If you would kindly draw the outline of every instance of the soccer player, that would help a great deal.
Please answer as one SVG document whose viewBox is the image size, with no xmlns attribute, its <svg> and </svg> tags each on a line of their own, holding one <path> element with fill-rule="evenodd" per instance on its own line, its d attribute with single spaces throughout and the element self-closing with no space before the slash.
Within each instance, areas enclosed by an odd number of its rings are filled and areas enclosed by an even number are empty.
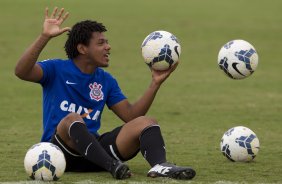
<svg viewBox="0 0 282 184">
<path fill-rule="evenodd" d="M 122 92 L 113 76 L 106 72 L 101 68 L 109 66 L 110 46 L 104 34 L 107 30 L 103 24 L 95 21 L 87 20 L 76 23 L 72 28 L 66 27 L 61 29 L 61 25 L 67 18 L 70 13 L 64 13 L 64 8 L 59 10 L 56 6 L 50 16 L 46 7 L 45 18 L 42 32 L 34 42 L 22 55 L 15 68 L 15 75 L 24 80 L 39 83 L 43 89 L 43 133 L 41 141 L 53 143 L 61 148 L 66 158 L 66 171 L 80 172 L 99 171 L 104 170 L 110 172 L 115 179 L 124 179 L 132 176 L 129 167 L 123 162 L 133 158 L 140 151 L 152 168 L 148 172 L 148 177 L 168 177 L 178 179 L 192 179 L 196 173 L 191 167 L 180 167 L 167 162 L 165 146 L 159 125 L 155 119 L 144 116 L 150 107 L 159 88 L 174 70 L 177 65 L 166 71 L 152 71 L 152 80 L 148 88 L 138 101 L 131 104 Z M 68 37 L 64 48 L 69 59 L 53 59 L 37 62 L 39 56 L 42 50 L 51 39 L 60 35 L 68 31 Z M 125 123 L 106 134 L 98 134 L 102 112 L 105 104 Z"/>
</svg>

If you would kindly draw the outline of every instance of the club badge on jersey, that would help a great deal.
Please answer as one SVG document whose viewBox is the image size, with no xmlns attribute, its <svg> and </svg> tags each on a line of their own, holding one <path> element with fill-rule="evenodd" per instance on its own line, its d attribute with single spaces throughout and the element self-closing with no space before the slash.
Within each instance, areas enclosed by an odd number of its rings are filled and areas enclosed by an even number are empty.
<svg viewBox="0 0 282 184">
<path fill-rule="evenodd" d="M 104 95 L 102 91 L 102 85 L 100 84 L 98 84 L 95 82 L 92 84 L 93 83 L 89 84 L 90 92 L 89 94 L 91 99 L 97 101 L 97 102 L 101 100 L 103 100 Z"/>
</svg>

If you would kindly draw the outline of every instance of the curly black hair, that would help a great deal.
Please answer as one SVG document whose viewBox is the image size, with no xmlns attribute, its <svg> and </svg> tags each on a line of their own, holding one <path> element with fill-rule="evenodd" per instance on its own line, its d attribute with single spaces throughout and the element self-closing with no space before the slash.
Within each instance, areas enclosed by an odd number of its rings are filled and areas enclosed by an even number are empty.
<svg viewBox="0 0 282 184">
<path fill-rule="evenodd" d="M 88 46 L 93 32 L 105 32 L 107 31 L 104 25 L 95 21 L 90 20 L 87 20 L 76 23 L 71 30 L 68 34 L 68 38 L 65 44 L 65 52 L 69 59 L 72 59 L 78 56 L 79 54 L 77 47 L 78 44 L 83 44 L 87 46 Z"/>
</svg>

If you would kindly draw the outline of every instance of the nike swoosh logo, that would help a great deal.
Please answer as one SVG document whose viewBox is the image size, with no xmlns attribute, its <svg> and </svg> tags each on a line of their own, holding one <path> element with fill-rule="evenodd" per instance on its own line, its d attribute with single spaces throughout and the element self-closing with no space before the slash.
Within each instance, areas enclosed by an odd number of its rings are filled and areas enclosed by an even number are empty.
<svg viewBox="0 0 282 184">
<path fill-rule="evenodd" d="M 240 72 L 237 67 L 237 65 L 240 63 L 235 63 L 237 62 L 233 63 L 232 64 L 233 69 L 237 71 L 240 75 L 245 76 L 245 75 Z"/>
<path fill-rule="evenodd" d="M 66 84 L 72 85 L 75 85 L 77 83 L 69 82 L 67 79 Z"/>
<path fill-rule="evenodd" d="M 176 53 L 178 56 L 179 58 L 178 46 L 175 46 L 174 49 Z"/>
</svg>

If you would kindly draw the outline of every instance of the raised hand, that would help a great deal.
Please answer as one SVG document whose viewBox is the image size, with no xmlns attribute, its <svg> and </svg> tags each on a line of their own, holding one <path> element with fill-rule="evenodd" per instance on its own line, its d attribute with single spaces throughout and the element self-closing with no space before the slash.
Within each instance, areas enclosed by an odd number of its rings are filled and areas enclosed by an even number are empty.
<svg viewBox="0 0 282 184">
<path fill-rule="evenodd" d="M 72 28 L 68 27 L 60 28 L 61 24 L 68 18 L 69 14 L 67 11 L 64 15 L 64 8 L 62 8 L 58 13 L 58 9 L 59 8 L 55 7 L 51 15 L 49 17 L 48 12 L 48 8 L 45 9 L 45 21 L 44 21 L 42 34 L 45 36 L 50 37 L 55 37 L 65 32 L 70 30 Z"/>
</svg>

